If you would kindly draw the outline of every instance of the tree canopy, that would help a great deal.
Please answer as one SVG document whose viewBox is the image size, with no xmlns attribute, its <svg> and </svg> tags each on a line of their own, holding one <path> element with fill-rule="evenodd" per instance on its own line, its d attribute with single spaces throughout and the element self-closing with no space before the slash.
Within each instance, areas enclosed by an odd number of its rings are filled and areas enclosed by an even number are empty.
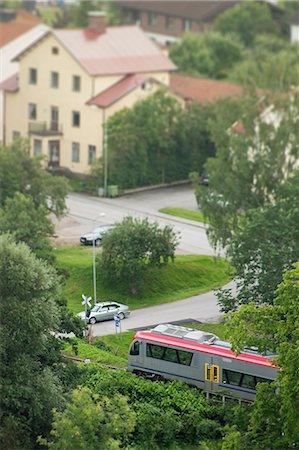
<svg viewBox="0 0 299 450">
<path fill-rule="evenodd" d="M 25 244 L 16 244 L 6 235 L 1 235 L 0 240 L 0 310 L 1 322 L 0 335 L 1 383 L 1 426 L 0 437 L 3 448 L 18 449 L 34 449 L 35 440 L 39 432 L 48 432 L 51 421 L 52 408 L 63 406 L 62 386 L 53 369 L 54 365 L 60 358 L 59 348 L 56 344 L 52 333 L 58 329 L 59 318 L 56 304 L 58 281 L 55 271 L 33 255 Z"/>
<path fill-rule="evenodd" d="M 134 294 L 138 294 L 139 283 L 143 272 L 148 268 L 154 266 L 161 267 L 169 262 L 174 260 L 176 247 L 178 243 L 178 239 L 171 226 L 159 227 L 157 222 L 151 223 L 146 219 L 140 220 L 127 217 L 112 230 L 103 237 L 102 244 L 101 273 L 107 282 L 125 282 L 130 286 L 131 290 Z"/>
<path fill-rule="evenodd" d="M 235 350 L 240 351 L 246 346 L 257 346 L 260 351 L 264 352 L 268 350 L 277 352 L 276 363 L 280 368 L 277 380 L 269 385 L 265 384 L 258 386 L 256 399 L 254 404 L 249 427 L 244 439 L 245 443 L 244 448 L 249 442 L 258 449 L 271 448 L 275 449 L 288 448 L 296 448 L 299 444 L 299 412 L 297 406 L 299 402 L 299 380 L 298 376 L 299 360 L 299 264 L 297 261 L 291 269 L 284 274 L 282 282 L 278 286 L 275 292 L 275 297 L 272 306 L 257 306 L 253 303 L 243 305 L 237 313 L 231 313 L 228 317 L 227 332 Z"/>
</svg>

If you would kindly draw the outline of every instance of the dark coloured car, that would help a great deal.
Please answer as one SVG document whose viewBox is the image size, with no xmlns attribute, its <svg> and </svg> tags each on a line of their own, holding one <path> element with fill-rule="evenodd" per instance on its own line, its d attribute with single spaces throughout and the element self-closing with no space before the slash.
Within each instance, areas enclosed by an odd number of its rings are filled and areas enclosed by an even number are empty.
<svg viewBox="0 0 299 450">
<path fill-rule="evenodd" d="M 84 234 L 80 237 L 80 243 L 83 245 L 93 245 L 93 240 L 95 241 L 95 245 L 99 245 L 102 239 L 104 234 L 111 230 L 116 226 L 112 225 L 104 225 L 94 229 L 94 230 L 88 233 Z"/>
</svg>

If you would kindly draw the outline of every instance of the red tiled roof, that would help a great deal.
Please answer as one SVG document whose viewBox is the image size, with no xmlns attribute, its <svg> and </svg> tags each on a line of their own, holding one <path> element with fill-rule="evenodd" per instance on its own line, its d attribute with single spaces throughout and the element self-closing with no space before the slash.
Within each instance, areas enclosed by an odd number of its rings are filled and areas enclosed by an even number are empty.
<svg viewBox="0 0 299 450">
<path fill-rule="evenodd" d="M 175 66 L 161 51 L 144 33 L 138 26 L 125 26 L 107 28 L 105 33 L 97 34 L 89 30 L 54 30 L 53 33 L 61 43 L 83 67 L 90 75 L 97 75 L 131 73 L 142 73 L 175 70 Z"/>
<path fill-rule="evenodd" d="M 0 90 L 2 90 L 12 92 L 16 92 L 19 88 L 19 80 L 18 73 L 16 73 L 2 82 L 0 85 Z"/>
<path fill-rule="evenodd" d="M 15 19 L 7 23 L 0 23 L 0 47 L 1 47 L 7 44 L 28 31 L 43 22 L 36 16 L 24 10 L 18 10 L 17 15 Z"/>
<path fill-rule="evenodd" d="M 95 105 L 104 108 L 112 104 L 119 99 L 125 95 L 129 92 L 133 90 L 147 80 L 150 77 L 145 77 L 138 75 L 133 74 L 129 74 L 107 89 L 96 96 L 90 99 L 87 103 L 89 105 Z"/>
<path fill-rule="evenodd" d="M 170 88 L 181 95 L 186 99 L 197 101 L 201 103 L 211 103 L 225 97 L 240 96 L 244 94 L 244 90 L 242 86 L 237 85 L 221 81 L 213 80 L 209 80 L 197 77 L 183 76 L 184 75 L 170 74 Z"/>
</svg>

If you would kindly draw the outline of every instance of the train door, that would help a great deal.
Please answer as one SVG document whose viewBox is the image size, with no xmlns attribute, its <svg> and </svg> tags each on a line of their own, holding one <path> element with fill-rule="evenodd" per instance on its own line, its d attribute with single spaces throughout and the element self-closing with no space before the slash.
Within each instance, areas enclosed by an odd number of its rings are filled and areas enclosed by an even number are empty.
<svg viewBox="0 0 299 450">
<path fill-rule="evenodd" d="M 205 363 L 205 388 L 206 392 L 213 393 L 217 391 L 220 380 L 220 366 L 216 363 L 215 358 L 211 357 L 208 357 Z"/>
</svg>

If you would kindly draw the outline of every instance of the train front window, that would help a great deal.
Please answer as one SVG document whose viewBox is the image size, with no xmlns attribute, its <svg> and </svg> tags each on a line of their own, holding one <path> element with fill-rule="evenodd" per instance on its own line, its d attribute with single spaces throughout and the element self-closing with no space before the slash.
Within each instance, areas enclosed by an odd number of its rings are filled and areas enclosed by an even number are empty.
<svg viewBox="0 0 299 450">
<path fill-rule="evenodd" d="M 140 343 L 139 341 L 135 341 L 132 345 L 130 349 L 130 355 L 134 355 L 135 356 L 139 355 L 140 347 Z"/>
</svg>

